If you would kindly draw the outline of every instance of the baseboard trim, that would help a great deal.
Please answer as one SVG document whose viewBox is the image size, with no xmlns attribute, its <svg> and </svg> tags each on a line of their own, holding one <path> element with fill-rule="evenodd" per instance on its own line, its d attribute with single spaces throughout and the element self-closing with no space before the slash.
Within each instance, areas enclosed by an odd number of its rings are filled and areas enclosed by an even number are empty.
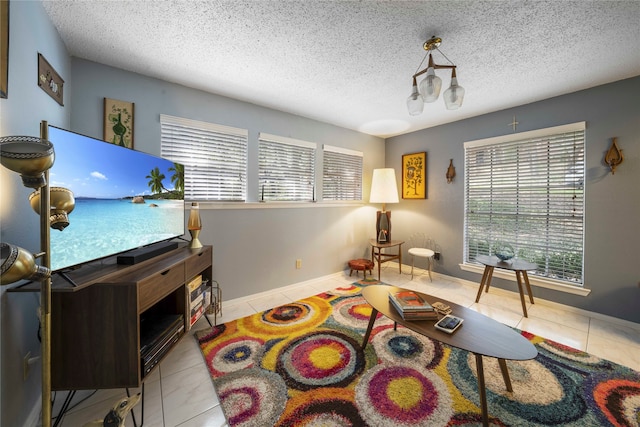
<svg viewBox="0 0 640 427">
<path fill-rule="evenodd" d="M 593 318 L 604 321 L 631 328 L 640 332 L 640 324 L 626 320 L 566 305 L 536 297 L 534 295 L 536 303 L 542 305 L 563 310 L 571 313 Z M 237 298 L 223 302 L 223 308 L 255 299 L 277 293 L 284 293 L 288 290 L 294 289 L 303 286 L 307 286 L 315 282 L 338 277 L 344 277 L 346 270 L 324 276 L 266 291 L 244 297 Z M 432 272 L 433 277 L 455 282 L 472 288 L 476 290 L 480 283 L 464 279 L 435 272 Z M 507 296 L 516 296 L 518 299 L 520 295 L 516 292 L 496 287 L 492 287 L 490 292 Z M 383 268 L 398 268 L 397 262 L 392 261 L 384 264 Z M 416 267 L 414 273 L 417 276 L 421 274 L 428 274 L 427 270 Z M 354 282 L 358 280 L 355 277 Z"/>
<path fill-rule="evenodd" d="M 304 281 L 265 291 L 249 295 L 249 296 L 240 297 L 225 301 L 223 301 L 223 306 L 231 306 L 240 303 L 248 302 L 256 299 L 278 293 L 286 293 L 286 291 L 298 288 L 298 287 L 307 286 L 315 282 L 342 276 L 343 271 L 335 273 Z"/>
<path fill-rule="evenodd" d="M 528 275 L 531 286 L 535 286 L 550 289 L 560 292 L 583 296 L 588 296 L 592 291 L 582 286 L 576 286 L 532 275 Z M 501 269 L 495 269 L 492 277 L 495 277 L 514 282 L 515 284 L 516 281 L 514 272 Z M 484 271 L 484 266 L 469 264 L 458 264 L 461 270 L 479 274 L 482 275 Z"/>
<path fill-rule="evenodd" d="M 42 399 L 38 399 L 35 404 L 30 411 L 29 415 L 25 421 L 25 426 L 34 427 L 42 426 L 41 414 L 42 412 Z"/>
</svg>

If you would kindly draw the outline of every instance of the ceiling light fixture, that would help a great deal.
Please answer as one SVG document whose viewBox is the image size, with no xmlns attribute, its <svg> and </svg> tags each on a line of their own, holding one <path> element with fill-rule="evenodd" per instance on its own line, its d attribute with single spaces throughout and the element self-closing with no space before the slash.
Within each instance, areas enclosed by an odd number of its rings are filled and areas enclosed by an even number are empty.
<svg viewBox="0 0 640 427">
<path fill-rule="evenodd" d="M 465 92 L 463 88 L 458 85 L 456 74 L 456 66 L 439 49 L 442 39 L 434 36 L 423 43 L 423 47 L 427 52 L 412 78 L 413 82 L 412 92 L 407 101 L 407 107 L 410 115 L 414 116 L 423 113 L 424 103 L 430 103 L 436 101 L 439 96 L 442 84 L 442 80 L 435 73 L 436 69 L 452 69 L 452 77 L 450 87 L 444 92 L 443 96 L 445 103 L 447 109 L 452 110 L 458 109 L 462 104 Z M 433 61 L 432 52 L 436 49 L 451 65 L 441 65 L 437 64 Z M 419 70 L 428 55 L 429 58 L 427 67 L 421 70 Z M 426 73 L 426 77 L 421 81 L 418 87 L 416 78 Z"/>
</svg>

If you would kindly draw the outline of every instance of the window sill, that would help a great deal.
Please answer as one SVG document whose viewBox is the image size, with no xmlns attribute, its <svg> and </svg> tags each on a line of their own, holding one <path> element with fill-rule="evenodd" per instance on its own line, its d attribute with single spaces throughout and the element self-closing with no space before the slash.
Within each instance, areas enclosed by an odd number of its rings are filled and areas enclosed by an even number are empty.
<svg viewBox="0 0 640 427">
<path fill-rule="evenodd" d="M 366 205 L 362 202 L 347 202 L 343 201 L 331 202 L 214 202 L 200 201 L 198 203 L 201 210 L 208 209 L 214 210 L 217 209 L 234 209 L 238 210 L 243 209 L 288 209 L 311 208 L 328 208 L 351 207 L 361 207 Z M 185 202 L 185 206 L 190 207 L 191 201 Z"/>
<path fill-rule="evenodd" d="M 586 296 L 590 294 L 591 290 L 583 287 L 569 285 L 561 282 L 529 275 L 529 281 L 531 285 L 577 295 Z M 504 279 L 516 282 L 515 273 L 511 271 L 504 270 L 497 268 L 493 272 L 493 277 Z M 481 274 L 484 272 L 484 266 L 469 264 L 459 264 L 460 268 L 465 271 Z"/>
</svg>

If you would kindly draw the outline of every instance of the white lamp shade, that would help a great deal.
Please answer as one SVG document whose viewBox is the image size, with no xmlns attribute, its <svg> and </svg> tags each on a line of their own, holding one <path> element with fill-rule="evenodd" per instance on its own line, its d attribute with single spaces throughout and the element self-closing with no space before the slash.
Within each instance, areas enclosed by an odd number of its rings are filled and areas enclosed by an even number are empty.
<svg viewBox="0 0 640 427">
<path fill-rule="evenodd" d="M 399 202 L 395 171 L 393 168 L 385 168 L 381 169 L 374 169 L 370 197 L 370 203 L 397 203 Z"/>
</svg>

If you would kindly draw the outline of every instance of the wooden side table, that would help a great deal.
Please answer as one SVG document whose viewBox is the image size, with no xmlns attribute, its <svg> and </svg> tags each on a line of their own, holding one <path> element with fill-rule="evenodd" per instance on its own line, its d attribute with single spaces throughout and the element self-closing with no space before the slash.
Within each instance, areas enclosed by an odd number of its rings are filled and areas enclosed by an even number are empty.
<svg viewBox="0 0 640 427">
<path fill-rule="evenodd" d="M 528 270 L 536 270 L 538 265 L 523 260 L 515 259 L 517 260 L 502 261 L 495 256 L 478 255 L 475 259 L 486 267 L 485 268 L 475 302 L 478 303 L 482 293 L 483 287 L 486 287 L 484 291 L 488 293 L 494 269 L 495 267 L 515 272 L 521 301 L 524 317 L 528 317 L 523 290 L 523 281 L 531 303 L 534 304 L 534 301 L 527 273 Z"/>
<path fill-rule="evenodd" d="M 378 267 L 378 280 L 380 280 L 380 276 L 381 264 L 385 262 L 393 260 L 398 259 L 399 265 L 399 272 L 402 273 L 402 250 L 401 248 L 404 241 L 392 241 L 384 243 L 378 243 L 376 239 L 370 239 L 371 251 L 371 261 L 377 261 Z M 398 252 L 394 254 L 384 253 L 381 251 L 384 249 L 393 248 L 394 247 L 398 247 Z"/>
</svg>

